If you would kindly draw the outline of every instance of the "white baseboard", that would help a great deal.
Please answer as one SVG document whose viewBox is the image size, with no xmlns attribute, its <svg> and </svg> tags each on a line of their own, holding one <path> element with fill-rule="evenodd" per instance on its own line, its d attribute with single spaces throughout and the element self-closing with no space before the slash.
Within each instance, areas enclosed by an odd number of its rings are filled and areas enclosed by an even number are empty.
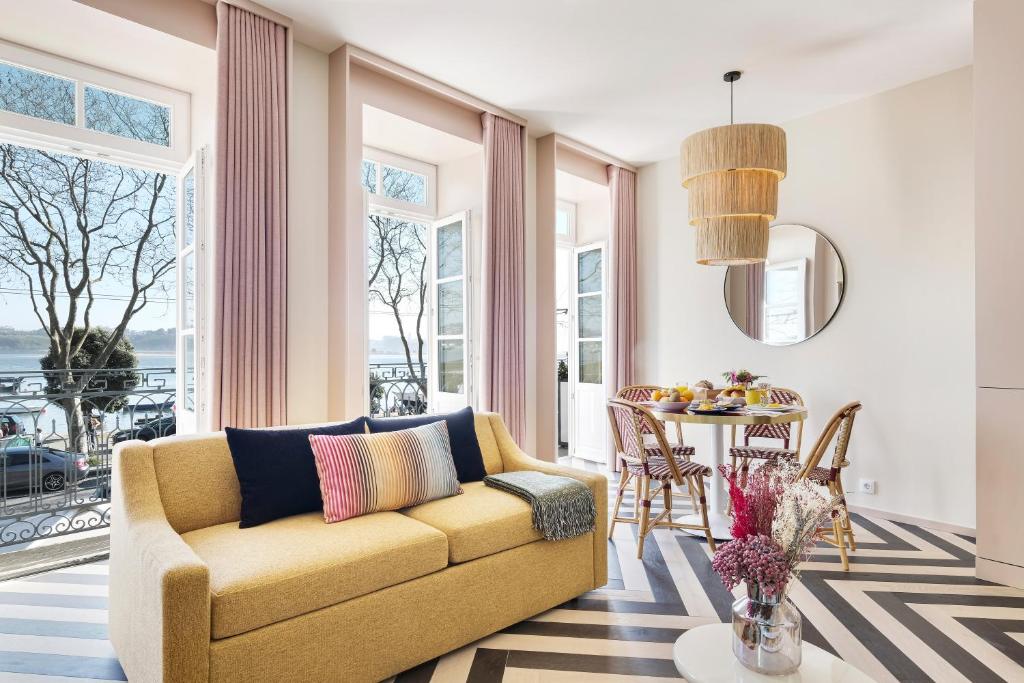
<svg viewBox="0 0 1024 683">
<path fill-rule="evenodd" d="M 927 528 L 954 533 L 976 536 L 976 529 L 953 524 L 920 518 L 908 515 L 870 508 L 863 505 L 848 505 L 850 511 L 870 517 L 874 517 L 892 521 L 907 523 Z"/>
</svg>

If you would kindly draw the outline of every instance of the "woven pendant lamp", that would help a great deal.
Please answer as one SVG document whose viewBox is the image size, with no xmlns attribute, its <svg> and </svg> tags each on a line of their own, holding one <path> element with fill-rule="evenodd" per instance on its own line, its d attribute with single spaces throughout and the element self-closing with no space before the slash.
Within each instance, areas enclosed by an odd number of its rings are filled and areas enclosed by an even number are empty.
<svg viewBox="0 0 1024 683">
<path fill-rule="evenodd" d="M 783 128 L 766 124 L 731 124 L 712 128 L 691 135 L 681 144 L 681 167 L 682 185 L 688 190 L 689 223 L 696 227 L 696 261 L 704 265 L 738 265 L 763 262 L 767 256 L 769 222 L 777 216 L 778 182 L 786 175 L 786 138 Z M 732 121 L 732 84 L 741 77 L 739 71 L 730 71 L 723 76 L 730 85 L 730 121 Z"/>
</svg>

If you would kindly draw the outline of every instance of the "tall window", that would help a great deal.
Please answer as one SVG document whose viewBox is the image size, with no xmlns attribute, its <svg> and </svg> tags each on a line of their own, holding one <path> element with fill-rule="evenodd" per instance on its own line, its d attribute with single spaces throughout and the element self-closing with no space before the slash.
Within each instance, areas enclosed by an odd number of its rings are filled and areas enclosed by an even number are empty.
<svg viewBox="0 0 1024 683">
<path fill-rule="evenodd" d="M 427 268 L 429 235 L 435 209 L 435 167 L 381 151 L 367 148 L 362 166 L 361 183 L 367 194 L 367 265 L 370 401 L 370 414 L 419 414 L 427 411 L 427 396 L 429 345 L 430 278 Z"/>
<path fill-rule="evenodd" d="M 189 202 L 195 197 L 195 176 L 187 176 L 179 189 L 179 172 L 189 144 L 189 95 L 0 41 L 0 297 L 5 312 L 0 325 L 0 370 L 76 369 L 74 383 L 61 382 L 61 391 L 70 394 L 64 416 L 50 412 L 41 438 L 61 440 L 57 445 L 77 452 L 104 447 L 103 438 L 124 425 L 119 411 L 137 408 L 128 397 L 85 408 L 73 396 L 91 385 L 128 393 L 141 381 L 137 372 L 116 372 L 127 368 L 168 368 L 170 376 L 159 381 L 169 389 L 165 400 L 146 406 L 156 412 L 171 411 L 174 401 L 179 259 L 184 259 L 192 276 L 179 286 L 194 301 L 196 249 L 179 249 L 180 216 L 194 216 L 178 206 L 179 201 Z M 201 226 L 189 220 L 187 240 L 193 240 Z M 192 308 L 183 322 L 197 328 L 196 311 Z M 194 373 L 194 349 L 186 366 L 185 374 Z"/>
<path fill-rule="evenodd" d="M 470 294 L 469 251 L 470 216 L 468 211 L 436 220 L 436 168 L 428 164 L 368 148 L 362 165 L 361 182 L 367 197 L 367 254 L 369 389 L 369 411 L 376 415 L 400 415 L 451 410 L 468 404 L 471 400 Z"/>
</svg>

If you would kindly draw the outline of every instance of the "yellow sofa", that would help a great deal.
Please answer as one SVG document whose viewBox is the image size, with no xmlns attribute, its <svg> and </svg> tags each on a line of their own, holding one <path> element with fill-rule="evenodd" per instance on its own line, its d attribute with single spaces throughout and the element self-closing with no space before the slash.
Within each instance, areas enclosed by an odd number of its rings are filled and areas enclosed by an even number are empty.
<svg viewBox="0 0 1024 683">
<path fill-rule="evenodd" d="M 464 494 L 395 512 L 383 512 L 325 525 L 320 512 L 296 516 L 248 529 L 238 529 L 241 495 L 224 433 L 127 442 L 114 449 L 110 573 L 110 639 L 132 683 L 232 681 L 374 681 L 383 679 L 551 608 L 607 582 L 607 490 L 604 476 L 562 467 L 532 458 L 519 450 L 498 414 L 476 414 L 476 430 L 488 473 L 529 469 L 569 476 L 584 481 L 594 493 L 598 512 L 597 532 L 565 541 L 544 541 L 532 526 L 529 504 L 477 482 L 464 485 Z"/>
</svg>

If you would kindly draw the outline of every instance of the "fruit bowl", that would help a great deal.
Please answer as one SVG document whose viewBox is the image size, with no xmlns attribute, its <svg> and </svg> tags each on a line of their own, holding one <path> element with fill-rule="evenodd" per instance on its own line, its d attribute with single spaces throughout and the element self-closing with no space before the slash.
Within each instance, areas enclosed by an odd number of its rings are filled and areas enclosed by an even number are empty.
<svg viewBox="0 0 1024 683">
<path fill-rule="evenodd" d="M 689 407 L 690 403 L 689 401 L 659 401 L 655 402 L 651 402 L 650 405 L 653 410 L 656 410 L 668 412 L 684 412 Z"/>
</svg>

